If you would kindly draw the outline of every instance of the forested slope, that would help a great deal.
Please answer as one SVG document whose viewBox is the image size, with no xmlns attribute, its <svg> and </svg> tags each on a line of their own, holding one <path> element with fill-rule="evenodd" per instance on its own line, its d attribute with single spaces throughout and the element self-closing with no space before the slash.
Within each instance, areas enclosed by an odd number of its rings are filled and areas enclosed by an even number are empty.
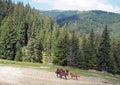
<svg viewBox="0 0 120 85">
<path fill-rule="evenodd" d="M 41 14 L 43 15 L 47 15 L 53 17 L 61 27 L 62 26 L 65 24 L 67 25 L 69 29 L 74 28 L 79 32 L 80 32 L 81 35 L 85 33 L 89 34 L 89 31 L 92 29 L 99 30 L 103 29 L 103 27 L 107 24 L 109 26 L 109 30 L 115 35 L 110 34 L 112 35 L 112 37 L 118 38 L 120 37 L 119 30 L 120 32 L 119 26 L 120 28 L 120 14 L 113 13 L 111 12 L 107 12 L 98 10 L 95 10 L 91 11 L 80 11 L 82 12 L 78 11 L 46 11 L 48 12 L 44 11 L 40 11 Z M 63 15 L 60 17 L 58 16 Z M 63 16 L 64 15 L 66 16 Z"/>
</svg>

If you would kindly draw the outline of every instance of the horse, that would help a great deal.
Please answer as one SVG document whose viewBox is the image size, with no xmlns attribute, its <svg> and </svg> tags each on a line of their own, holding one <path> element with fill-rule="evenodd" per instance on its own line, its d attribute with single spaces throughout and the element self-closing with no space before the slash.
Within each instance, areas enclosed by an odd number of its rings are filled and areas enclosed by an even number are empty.
<svg viewBox="0 0 120 85">
<path fill-rule="evenodd" d="M 75 78 L 78 80 L 78 76 L 79 77 L 76 73 L 71 72 L 73 73 L 70 73 L 70 75 L 72 79 Z"/>
<path fill-rule="evenodd" d="M 66 70 L 62 68 L 57 68 L 56 72 L 55 72 L 58 78 L 58 76 L 61 78 L 64 76 L 66 80 L 67 78 L 68 73 L 69 75 L 69 70 Z"/>
<path fill-rule="evenodd" d="M 64 69 L 57 68 L 56 72 L 55 72 L 57 76 L 57 78 L 60 73 L 61 72 L 65 71 L 64 70 Z"/>
</svg>

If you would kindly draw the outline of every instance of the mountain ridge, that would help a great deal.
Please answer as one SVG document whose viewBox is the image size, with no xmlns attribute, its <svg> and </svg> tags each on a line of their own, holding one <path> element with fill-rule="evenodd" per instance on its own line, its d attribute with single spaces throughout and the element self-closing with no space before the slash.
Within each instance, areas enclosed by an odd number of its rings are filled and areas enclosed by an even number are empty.
<svg viewBox="0 0 120 85">
<path fill-rule="evenodd" d="M 39 13 L 43 13 L 42 16 L 49 16 L 53 18 L 59 25 L 59 26 L 63 26 L 65 23 L 69 29 L 74 28 L 78 31 L 80 31 L 80 34 L 84 34 L 84 33 L 88 34 L 91 29 L 95 29 L 96 30 L 98 28 L 102 29 L 102 27 L 103 29 L 105 25 L 108 25 L 109 29 L 111 32 L 111 34 L 115 34 L 111 36 L 119 38 L 120 36 L 119 32 L 120 30 L 120 14 L 118 13 L 109 12 L 105 11 L 98 10 L 84 11 L 73 10 L 72 12 L 72 10 L 66 11 L 61 11 L 53 10 L 51 11 L 46 11 L 48 12 L 42 11 Z"/>
</svg>

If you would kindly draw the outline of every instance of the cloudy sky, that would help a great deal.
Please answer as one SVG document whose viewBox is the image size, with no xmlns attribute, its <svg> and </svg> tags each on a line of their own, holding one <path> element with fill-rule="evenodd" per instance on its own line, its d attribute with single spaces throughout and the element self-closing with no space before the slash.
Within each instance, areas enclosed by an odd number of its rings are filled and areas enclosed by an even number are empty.
<svg viewBox="0 0 120 85">
<path fill-rule="evenodd" d="M 79 10 L 83 11 L 92 10 L 100 10 L 107 11 L 111 12 L 120 13 L 120 0 L 12 0 L 13 2 L 18 3 L 19 1 L 24 3 L 25 4 L 29 3 L 31 6 L 32 7 L 33 7 L 40 10 L 57 10 L 55 9 L 62 10 Z"/>
</svg>

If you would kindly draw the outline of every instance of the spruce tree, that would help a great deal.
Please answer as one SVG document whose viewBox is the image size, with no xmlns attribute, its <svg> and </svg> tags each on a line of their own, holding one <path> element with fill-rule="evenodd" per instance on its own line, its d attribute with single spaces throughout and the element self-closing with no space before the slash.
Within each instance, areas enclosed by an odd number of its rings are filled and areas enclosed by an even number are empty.
<svg viewBox="0 0 120 85">
<path fill-rule="evenodd" d="M 0 37 L 1 41 L 0 39 L 1 43 L 0 41 L 0 48 L 1 50 L 0 55 L 3 57 L 1 58 L 12 60 L 14 60 L 15 56 L 15 52 L 17 52 L 15 50 L 16 40 L 17 42 L 16 37 L 17 33 L 16 35 L 16 30 L 13 26 L 12 16 L 11 15 L 7 17 L 6 17 L 3 22 L 1 28 L 1 39 Z"/>
<path fill-rule="evenodd" d="M 53 63 L 56 64 L 63 65 L 63 66 L 67 65 L 67 59 L 69 55 L 69 37 L 67 28 L 64 26 L 62 29 L 61 33 L 57 41 L 55 52 L 55 58 L 53 59 Z"/>
<path fill-rule="evenodd" d="M 69 54 L 68 61 L 68 65 L 71 66 L 77 67 L 79 62 L 79 47 L 80 49 L 79 43 L 79 39 L 76 32 L 75 31 L 74 29 L 71 33 L 70 43 L 69 47 L 70 47 L 69 51 L 70 49 Z"/>
<path fill-rule="evenodd" d="M 27 48 L 27 52 L 29 53 L 25 53 L 29 55 L 27 57 L 25 56 L 27 58 L 23 58 L 26 60 L 32 62 L 37 62 L 42 63 L 42 53 L 43 49 L 41 41 L 39 35 L 39 31 L 37 31 L 38 27 L 37 29 L 37 24 L 35 23 L 37 23 L 36 19 L 33 23 L 32 27 L 31 31 L 32 30 L 30 39 L 29 40 L 28 44 L 26 48 Z"/>
<path fill-rule="evenodd" d="M 13 18 L 15 23 L 15 27 L 16 27 L 18 31 L 17 32 L 17 36 L 18 34 L 17 38 L 19 42 L 20 40 L 20 44 L 21 42 L 22 46 L 26 46 L 28 42 L 28 37 L 27 33 L 28 27 L 28 23 L 26 21 L 26 17 L 27 13 L 25 11 L 25 7 L 24 9 L 21 5 L 17 5 L 14 10 L 14 16 L 13 14 L 14 18 Z"/>
<path fill-rule="evenodd" d="M 42 56 L 43 48 L 40 38 L 39 37 L 36 41 L 34 50 L 35 49 L 34 51 L 35 55 L 34 59 L 36 63 L 37 62 L 42 63 L 43 55 Z"/>
<path fill-rule="evenodd" d="M 19 41 L 16 43 L 16 52 L 15 61 L 22 61 L 22 47 Z"/>
<path fill-rule="evenodd" d="M 97 57 L 98 65 L 98 70 L 111 72 L 114 73 L 115 69 L 115 63 L 114 58 L 111 53 L 111 46 L 110 41 L 111 43 L 109 33 L 107 26 L 108 25 L 106 25 L 103 31 L 101 40 L 100 45 L 98 51 Z"/>
<path fill-rule="evenodd" d="M 114 53 L 115 59 L 115 60 L 117 68 L 117 73 L 120 74 L 120 41 L 119 41 L 116 46 L 115 49 L 115 53 L 114 51 L 115 55 Z"/>
<path fill-rule="evenodd" d="M 46 52 L 47 58 L 47 62 L 50 63 L 51 63 L 52 59 L 52 44 L 54 41 L 53 40 L 53 36 L 52 38 L 53 34 L 53 24 L 54 26 L 53 21 L 50 17 L 45 17 L 44 19 L 44 23 L 43 27 L 45 30 L 45 36 L 44 40 L 45 38 L 44 42 L 45 40 L 44 47 L 44 51 Z"/>
<path fill-rule="evenodd" d="M 92 29 L 90 34 L 89 37 L 89 48 L 88 48 L 90 52 L 88 53 L 90 53 L 89 56 L 89 63 L 88 61 L 89 65 L 89 68 L 92 69 L 96 69 L 97 65 L 96 56 L 96 51 L 95 42 L 95 38 L 93 29 Z"/>
<path fill-rule="evenodd" d="M 81 58 L 84 59 L 82 63 L 83 64 L 85 64 L 81 66 L 84 66 L 81 68 L 88 69 L 89 69 L 89 58 L 90 60 L 89 56 L 90 52 L 88 39 L 86 35 L 83 35 L 82 41 L 82 45 L 81 48 L 82 46 L 81 52 L 82 50 L 82 54 Z"/>
<path fill-rule="evenodd" d="M 60 30 L 59 32 L 60 29 L 58 25 L 56 24 L 58 23 L 54 23 L 53 27 L 52 38 L 51 42 L 52 40 L 52 46 L 51 44 L 52 50 L 51 48 L 52 53 L 54 53 L 57 41 L 58 38 L 60 34 Z"/>
</svg>

